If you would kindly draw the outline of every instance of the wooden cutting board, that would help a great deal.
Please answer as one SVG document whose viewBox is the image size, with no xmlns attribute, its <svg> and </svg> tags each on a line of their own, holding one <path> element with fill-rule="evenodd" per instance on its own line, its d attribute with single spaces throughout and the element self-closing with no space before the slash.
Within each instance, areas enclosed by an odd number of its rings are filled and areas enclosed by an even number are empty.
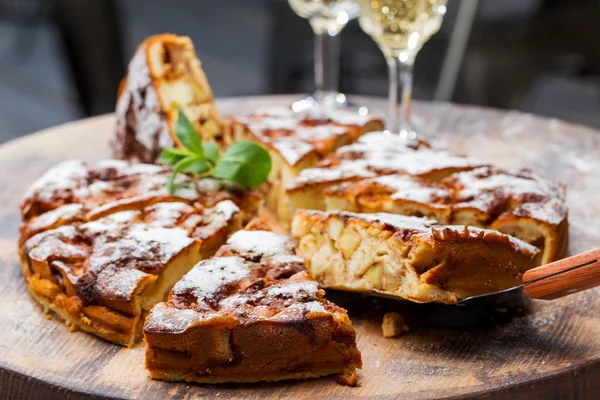
<svg viewBox="0 0 600 400">
<path fill-rule="evenodd" d="M 0 398 L 185 398 L 201 396 L 212 398 L 414 398 L 418 399 L 446 397 L 547 399 L 552 398 L 599 398 L 600 367 L 600 290 L 592 290 L 551 302 L 536 301 L 516 308 L 499 305 L 489 310 L 413 304 L 335 293 L 327 296 L 348 308 L 358 334 L 358 345 L 363 354 L 364 366 L 360 373 L 360 388 L 341 387 L 330 378 L 251 385 L 221 385 L 203 386 L 149 380 L 143 368 L 143 343 L 130 350 L 80 332 L 70 333 L 63 324 L 46 316 L 29 295 L 23 282 L 17 259 L 18 208 L 21 197 L 30 184 L 51 166 L 64 159 L 77 158 L 93 161 L 109 157 L 108 143 L 114 127 L 114 116 L 107 115 L 64 125 L 10 142 L 0 147 L 0 181 L 2 205 L 0 215 Z M 414 107 L 424 132 L 439 132 L 439 138 L 447 142 L 452 151 L 484 159 L 505 167 L 529 167 L 544 176 L 567 182 L 570 211 L 570 254 L 600 246 L 600 131 L 515 112 L 505 113 L 486 109 L 419 103 Z M 263 105 L 290 103 L 295 97 L 271 97 L 225 99 L 218 104 L 223 113 L 244 112 Z M 405 316 L 411 331 L 398 338 L 386 339 L 380 335 L 381 315 L 391 309 Z M 384 101 L 365 98 L 354 98 L 374 110 L 385 110 Z"/>
</svg>

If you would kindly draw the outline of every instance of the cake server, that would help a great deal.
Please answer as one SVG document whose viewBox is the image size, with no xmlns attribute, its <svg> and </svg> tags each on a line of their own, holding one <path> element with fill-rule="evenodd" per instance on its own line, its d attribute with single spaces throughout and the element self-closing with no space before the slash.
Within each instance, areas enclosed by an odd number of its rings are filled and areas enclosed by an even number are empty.
<svg viewBox="0 0 600 400">
<path fill-rule="evenodd" d="M 495 298 L 503 296 L 511 292 L 523 290 L 526 295 L 534 299 L 552 300 L 595 287 L 600 286 L 600 248 L 589 251 L 531 269 L 523 274 L 523 284 L 505 290 L 468 297 L 459 301 L 456 305 L 466 305 L 481 300 L 488 302 L 493 302 Z"/>
</svg>

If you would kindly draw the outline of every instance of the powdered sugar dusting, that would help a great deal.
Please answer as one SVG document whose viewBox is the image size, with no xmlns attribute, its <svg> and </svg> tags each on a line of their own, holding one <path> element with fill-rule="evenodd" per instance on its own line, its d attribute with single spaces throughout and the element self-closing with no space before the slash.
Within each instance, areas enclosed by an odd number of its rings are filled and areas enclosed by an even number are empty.
<svg viewBox="0 0 600 400">
<path fill-rule="evenodd" d="M 424 175 L 432 172 L 449 169 L 459 169 L 479 167 L 485 164 L 477 160 L 464 157 L 454 156 L 446 152 L 427 149 L 417 150 L 411 148 L 407 142 L 395 136 L 391 136 L 380 132 L 366 135 L 357 143 L 342 147 L 332 156 L 322 162 L 316 167 L 303 170 L 288 189 L 293 189 L 316 183 L 334 182 L 351 178 L 368 178 L 390 173 L 416 175 Z"/>
<path fill-rule="evenodd" d="M 310 153 L 322 151 L 321 146 L 333 148 L 338 137 L 348 135 L 348 127 L 357 125 L 361 127 L 373 119 L 370 117 L 366 117 L 347 111 L 328 110 L 324 111 L 296 112 L 286 107 L 271 107 L 259 110 L 254 115 L 237 117 L 238 121 L 244 124 L 258 139 L 278 152 L 283 159 L 290 165 L 296 165 Z"/>
<path fill-rule="evenodd" d="M 220 201 L 214 208 L 215 211 L 221 214 L 227 220 L 231 219 L 236 213 L 240 212 L 239 208 L 236 204 L 229 200 L 223 200 L 225 201 Z"/>
<path fill-rule="evenodd" d="M 83 217 L 83 206 L 79 204 L 67 204 L 42 214 L 30 222 L 28 227 L 31 231 L 35 231 L 49 227 L 60 221 L 64 221 L 65 222 L 70 221 L 76 217 Z"/>
<path fill-rule="evenodd" d="M 282 158 L 289 164 L 293 166 L 300 162 L 306 156 L 314 151 L 314 147 L 310 144 L 302 141 L 295 138 L 285 138 L 274 141 L 271 141 L 271 146 L 278 151 Z"/>
<path fill-rule="evenodd" d="M 199 301 L 207 299 L 213 299 L 217 293 L 221 291 L 223 286 L 229 285 L 248 277 L 251 273 L 248 265 L 244 259 L 239 257 L 216 257 L 211 259 L 205 260 L 200 262 L 177 283 L 172 290 L 172 294 L 177 295 L 183 295 L 192 294 Z"/>
<path fill-rule="evenodd" d="M 217 315 L 216 313 L 209 313 L 205 312 L 201 313 L 191 309 L 180 309 L 169 307 L 164 303 L 159 303 L 154 307 L 146 320 L 144 328 L 147 332 L 182 333 L 189 327 L 196 322 L 207 320 Z"/>
<path fill-rule="evenodd" d="M 430 186 L 409 176 L 403 175 L 387 175 L 372 179 L 371 181 L 390 188 L 395 191 L 390 197 L 392 199 L 404 199 L 424 203 L 434 203 L 439 199 L 447 198 L 452 195 L 448 190 L 434 186 Z"/>
<path fill-rule="evenodd" d="M 267 292 L 267 296 L 288 298 L 296 300 L 296 301 L 312 299 L 316 298 L 318 291 L 318 284 L 313 281 L 304 281 L 302 282 L 297 282 L 280 285 L 275 285 L 268 288 Z"/>
<path fill-rule="evenodd" d="M 84 184 L 86 180 L 87 174 L 86 164 L 80 160 L 70 160 L 59 163 L 48 171 L 33 184 L 26 193 L 24 197 L 26 199 L 36 196 L 42 201 L 52 201 L 56 200 L 56 192 L 69 191 L 73 190 L 76 186 Z"/>
<path fill-rule="evenodd" d="M 458 185 L 458 202 L 457 207 L 472 207 L 487 212 L 493 207 L 495 200 L 507 201 L 511 199 L 518 204 L 511 212 L 522 217 L 528 217 L 558 225 L 565 218 L 567 211 L 562 186 L 528 172 L 524 172 L 517 174 L 510 173 L 490 168 L 480 168 L 474 170 L 455 174 L 450 179 L 450 183 Z"/>
<path fill-rule="evenodd" d="M 437 224 L 437 221 L 429 219 L 386 213 L 380 213 L 364 214 L 344 212 L 334 213 L 344 217 L 348 217 L 360 219 L 367 221 L 389 225 L 397 229 L 409 230 L 417 232 L 421 231 L 425 231 L 429 228 Z"/>
<path fill-rule="evenodd" d="M 291 239 L 287 236 L 268 231 L 255 231 L 241 230 L 232 235 L 226 243 L 241 253 L 248 253 L 259 254 L 266 257 L 274 256 L 280 254 L 290 253 L 290 247 L 294 248 Z"/>
<path fill-rule="evenodd" d="M 95 287 L 95 288 L 104 299 L 117 300 L 129 300 L 138 287 L 139 283 L 145 278 L 150 275 L 140 270 L 129 268 L 107 268 L 99 272 Z"/>
</svg>

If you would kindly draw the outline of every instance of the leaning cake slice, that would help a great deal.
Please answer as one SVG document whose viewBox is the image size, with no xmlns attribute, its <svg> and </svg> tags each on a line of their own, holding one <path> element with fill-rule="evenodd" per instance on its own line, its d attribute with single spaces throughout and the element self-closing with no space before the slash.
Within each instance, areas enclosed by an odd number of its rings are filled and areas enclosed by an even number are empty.
<svg viewBox="0 0 600 400">
<path fill-rule="evenodd" d="M 492 230 L 462 226 L 440 226 L 431 220 L 385 213 L 363 214 L 299 210 L 296 214 L 292 226 L 292 234 L 299 242 L 296 252 L 305 259 L 308 270 L 322 287 L 363 292 L 374 292 L 403 298 L 417 302 L 437 302 L 452 304 L 467 297 L 509 288 L 522 283 L 522 274 L 537 265 L 536 257 L 539 252 L 537 248 L 511 236 Z"/>
<path fill-rule="evenodd" d="M 221 119 L 213 99 L 213 95 L 190 38 L 171 34 L 161 34 L 147 38 L 138 48 L 129 65 L 128 74 L 121 84 L 116 110 L 117 121 L 116 136 L 112 144 L 115 158 L 133 160 L 151 163 L 155 162 L 163 148 L 179 144 L 175 132 L 178 110 L 183 111 L 199 133 L 202 140 L 221 140 L 223 133 Z"/>
<path fill-rule="evenodd" d="M 355 333 L 346 311 L 325 300 L 323 291 L 307 272 L 301 258 L 296 256 L 291 238 L 265 230 L 243 230 L 234 234 L 213 258 L 200 262 L 174 286 L 167 302 L 156 305 L 147 318 L 144 329 L 146 344 L 146 367 L 151 377 L 157 379 L 208 383 L 273 381 L 314 377 L 337 374 L 348 384 L 356 384 L 355 368 L 361 368 L 361 357 L 355 342 Z"/>
</svg>

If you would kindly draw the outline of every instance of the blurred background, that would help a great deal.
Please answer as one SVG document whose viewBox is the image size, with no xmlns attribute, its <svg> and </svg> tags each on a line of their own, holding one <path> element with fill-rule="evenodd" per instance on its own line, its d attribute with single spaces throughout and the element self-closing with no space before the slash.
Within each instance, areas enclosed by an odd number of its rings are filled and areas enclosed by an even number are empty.
<svg viewBox="0 0 600 400">
<path fill-rule="evenodd" d="M 176 0 L 0 0 L 0 142 L 67 121 L 114 111 L 117 86 L 137 45 L 148 35 L 165 32 L 189 35 L 193 40 L 216 97 L 274 93 L 309 92 L 313 91 L 313 35 L 308 22 L 293 13 L 285 0 Z M 416 60 L 414 98 L 522 110 L 600 128 L 600 0 L 449 0 L 447 13 L 441 31 L 428 41 Z M 360 30 L 355 20 L 342 31 L 341 92 L 387 96 L 386 64 L 377 46 Z"/>
</svg>

